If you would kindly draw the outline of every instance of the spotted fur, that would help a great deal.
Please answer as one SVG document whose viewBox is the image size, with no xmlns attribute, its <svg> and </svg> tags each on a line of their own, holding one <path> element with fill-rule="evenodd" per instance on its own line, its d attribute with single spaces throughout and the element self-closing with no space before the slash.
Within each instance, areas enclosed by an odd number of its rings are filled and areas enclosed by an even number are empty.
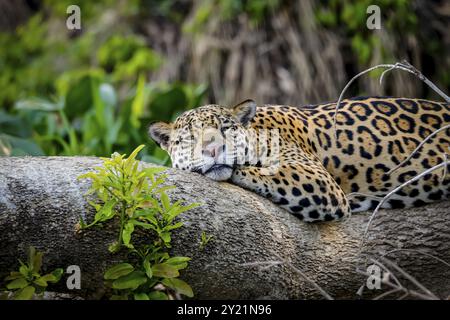
<svg viewBox="0 0 450 320">
<path fill-rule="evenodd" d="M 303 106 L 298 108 L 284 105 L 271 105 L 257 106 L 253 101 L 246 101 L 235 107 L 229 108 L 216 105 L 209 105 L 185 112 L 172 124 L 157 123 L 150 126 L 150 136 L 169 152 L 174 167 L 198 172 L 216 180 L 226 180 L 264 196 L 303 220 L 310 222 L 336 220 L 356 212 L 374 208 L 379 202 L 373 196 L 382 197 L 395 187 L 427 169 L 443 161 L 445 154 L 450 153 L 450 129 L 431 138 L 409 162 L 388 176 L 387 172 L 404 160 L 429 134 L 450 122 L 450 104 L 419 99 L 366 97 L 342 101 L 337 118 L 337 139 L 333 129 L 333 119 L 336 103 Z M 232 161 L 225 163 L 218 160 L 217 151 L 235 155 L 252 151 L 245 134 L 247 128 L 260 129 L 277 129 L 281 136 L 279 170 L 271 174 L 259 163 L 249 163 L 238 165 Z M 407 186 L 395 194 L 384 204 L 384 208 L 400 208 L 418 206 L 431 202 L 450 198 L 450 174 L 444 177 L 443 172 L 438 170 Z M 205 156 L 194 160 L 189 153 L 183 152 L 182 142 L 187 139 L 195 139 L 195 131 L 208 126 L 220 134 L 233 127 L 237 137 L 235 146 L 229 148 L 224 145 L 207 143 L 198 147 L 214 150 L 214 157 Z M 369 196 L 346 197 L 351 193 L 360 193 Z M 272 150 L 262 150 L 269 154 Z"/>
</svg>

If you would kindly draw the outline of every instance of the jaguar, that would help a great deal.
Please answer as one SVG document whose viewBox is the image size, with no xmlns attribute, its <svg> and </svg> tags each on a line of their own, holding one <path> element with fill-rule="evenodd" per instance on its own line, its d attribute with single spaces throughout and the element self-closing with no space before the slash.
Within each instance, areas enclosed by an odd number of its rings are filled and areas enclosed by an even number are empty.
<svg viewBox="0 0 450 320">
<path fill-rule="evenodd" d="M 435 131 L 450 123 L 450 104 L 422 99 L 383 97 L 357 97 L 341 101 L 336 114 L 336 102 L 296 107 L 285 105 L 258 105 L 252 100 L 246 100 L 232 107 L 210 104 L 186 111 L 172 123 L 156 122 L 149 124 L 149 135 L 160 147 L 169 153 L 173 167 L 198 173 L 218 181 L 228 181 L 270 199 L 275 203 L 306 222 L 332 221 L 347 217 L 352 213 L 373 209 L 388 192 L 424 171 L 446 160 L 450 149 L 450 130 L 444 130 L 428 139 L 406 163 L 401 163 L 425 139 Z M 426 175 L 401 189 L 383 203 L 383 208 L 401 208 L 425 205 L 430 202 L 448 199 L 450 194 L 450 165 Z"/>
</svg>

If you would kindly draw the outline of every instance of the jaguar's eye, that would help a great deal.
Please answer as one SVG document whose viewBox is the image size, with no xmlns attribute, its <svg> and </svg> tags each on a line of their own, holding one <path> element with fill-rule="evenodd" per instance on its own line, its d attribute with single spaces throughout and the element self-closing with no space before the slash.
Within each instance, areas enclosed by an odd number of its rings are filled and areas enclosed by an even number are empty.
<svg viewBox="0 0 450 320">
<path fill-rule="evenodd" d="M 230 126 L 222 126 L 220 130 L 222 134 L 223 134 L 232 127 Z"/>
</svg>

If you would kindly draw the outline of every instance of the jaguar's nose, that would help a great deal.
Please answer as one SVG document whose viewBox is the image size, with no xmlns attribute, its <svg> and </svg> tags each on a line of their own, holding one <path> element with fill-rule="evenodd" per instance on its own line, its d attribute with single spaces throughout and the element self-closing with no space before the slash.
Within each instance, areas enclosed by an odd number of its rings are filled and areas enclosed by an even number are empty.
<svg viewBox="0 0 450 320">
<path fill-rule="evenodd" d="M 224 151 L 225 146 L 224 145 L 212 144 L 208 144 L 210 145 L 205 146 L 202 152 L 202 153 L 204 156 L 208 156 L 216 160 L 218 160 L 223 153 Z"/>
</svg>

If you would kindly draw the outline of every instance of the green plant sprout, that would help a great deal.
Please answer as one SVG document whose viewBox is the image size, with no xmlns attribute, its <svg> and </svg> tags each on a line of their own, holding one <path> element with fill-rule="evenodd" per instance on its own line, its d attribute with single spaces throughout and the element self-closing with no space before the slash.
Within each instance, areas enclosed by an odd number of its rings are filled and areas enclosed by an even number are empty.
<svg viewBox="0 0 450 320">
<path fill-rule="evenodd" d="M 87 195 L 95 194 L 100 202 L 87 201 L 96 211 L 93 222 L 87 223 L 80 218 L 80 229 L 86 229 L 114 219 L 118 221 L 119 227 L 117 240 L 109 246 L 109 252 L 115 253 L 124 248 L 128 251 L 129 257 L 135 257 L 132 262 L 127 261 L 110 267 L 104 275 L 107 285 L 114 289 L 114 294 L 110 299 L 123 299 L 148 300 L 169 299 L 168 295 L 158 287 L 169 288 L 175 292 L 190 297 L 194 296 L 191 287 L 185 282 L 179 279 L 179 271 L 186 268 L 190 258 L 181 256 L 171 257 L 168 251 L 171 247 L 172 231 L 181 227 L 183 223 L 176 218 L 184 212 L 198 206 L 199 204 L 182 205 L 181 200 L 172 203 L 166 191 L 176 186 L 163 186 L 167 176 L 161 173 L 167 168 L 159 167 L 141 168 L 136 156 L 144 146 L 140 145 L 127 157 L 114 153 L 111 158 L 103 158 L 103 167 L 96 167 L 97 172 L 91 172 L 81 175 L 79 179 L 89 178 L 93 181 Z M 133 244 L 133 235 L 136 230 L 144 232 L 153 240 L 149 243 L 141 244 Z"/>
<path fill-rule="evenodd" d="M 53 272 L 43 275 L 39 274 L 42 264 L 43 253 L 38 251 L 32 246 L 29 248 L 28 261 L 26 264 L 19 259 L 20 266 L 19 271 L 10 272 L 10 275 L 3 280 L 10 282 L 6 285 L 6 289 L 13 292 L 13 300 L 30 300 L 34 294 L 43 294 L 49 283 L 57 283 L 60 279 L 63 273 L 63 268 L 56 268 Z"/>
<path fill-rule="evenodd" d="M 201 235 L 200 244 L 200 250 L 203 250 L 213 237 L 212 235 L 207 235 L 205 231 L 202 231 Z"/>
</svg>

